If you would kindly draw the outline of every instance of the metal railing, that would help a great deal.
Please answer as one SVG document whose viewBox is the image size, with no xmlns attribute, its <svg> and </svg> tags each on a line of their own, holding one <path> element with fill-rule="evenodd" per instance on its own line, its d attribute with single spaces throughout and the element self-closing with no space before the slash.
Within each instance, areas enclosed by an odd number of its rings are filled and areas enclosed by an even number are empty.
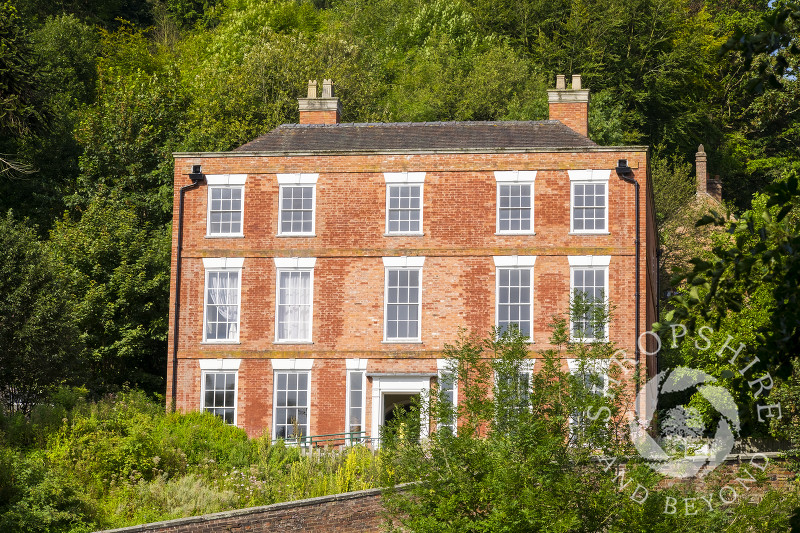
<svg viewBox="0 0 800 533">
<path fill-rule="evenodd" d="M 359 432 L 349 432 L 292 437 L 281 439 L 275 439 L 273 443 L 282 439 L 287 446 L 298 446 L 306 448 L 337 448 L 362 444 L 368 445 L 377 440 L 367 436 L 365 431 Z"/>
</svg>

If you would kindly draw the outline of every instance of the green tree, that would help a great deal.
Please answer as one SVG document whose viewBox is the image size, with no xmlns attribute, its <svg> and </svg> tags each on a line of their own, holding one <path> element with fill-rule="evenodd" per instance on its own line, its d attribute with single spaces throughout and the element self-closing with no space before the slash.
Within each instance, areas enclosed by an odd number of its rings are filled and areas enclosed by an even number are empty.
<svg viewBox="0 0 800 533">
<path fill-rule="evenodd" d="M 797 347 L 800 343 L 800 256 L 794 252 L 800 245 L 800 215 L 798 211 L 800 192 L 796 173 L 792 172 L 783 180 L 769 185 L 752 209 L 742 214 L 738 220 L 730 221 L 718 215 L 705 217 L 698 222 L 698 226 L 713 224 L 727 228 L 734 240 L 730 245 L 713 247 L 713 260 L 693 259 L 691 270 L 683 276 L 688 289 L 672 299 L 673 309 L 666 313 L 664 323 L 657 325 L 666 331 L 667 326 L 674 323 L 685 324 L 690 331 L 695 331 L 703 324 L 713 324 L 717 330 L 728 313 L 741 313 L 744 308 L 757 304 L 753 299 L 766 286 L 770 292 L 770 298 L 758 301 L 757 309 L 764 314 L 765 321 L 756 328 L 757 344 L 751 348 L 751 356 L 781 377 L 788 377 L 791 373 L 791 359 L 797 356 Z"/>
<path fill-rule="evenodd" d="M 601 341 L 589 345 L 569 342 L 566 319 L 555 320 L 552 340 L 558 348 L 535 355 L 535 372 L 530 372 L 529 342 L 514 328 L 483 339 L 466 336 L 455 346 L 447 346 L 448 370 L 456 376 L 459 404 L 455 409 L 448 401 L 433 394 L 429 410 L 435 420 L 456 418 L 458 430 L 435 431 L 423 445 L 407 441 L 392 441 L 382 450 L 393 481 L 414 480 L 418 482 L 389 498 L 390 509 L 401 513 L 400 523 L 414 531 L 545 531 L 557 524 L 561 530 L 624 530 L 623 522 L 631 517 L 620 510 L 630 495 L 619 492 L 614 482 L 615 471 L 589 459 L 594 449 L 614 458 L 624 450 L 619 431 L 626 405 L 618 387 L 612 383 L 607 396 L 595 392 L 603 387 L 602 374 L 595 373 L 595 364 L 609 357 L 610 344 Z M 561 367 L 563 357 L 575 357 L 581 362 L 575 373 L 565 372 Z M 645 471 L 629 470 L 628 475 L 651 487 Z M 615 364 L 611 376 L 622 386 L 630 387 Z M 643 509 L 656 504 L 651 500 Z"/>
<path fill-rule="evenodd" d="M 150 392 L 163 392 L 166 363 L 166 348 L 169 283 L 170 227 L 145 221 L 137 213 L 134 205 L 127 204 L 124 197 L 94 198 L 78 220 L 69 217 L 57 222 L 51 234 L 52 246 L 68 277 L 66 287 L 77 301 L 74 313 L 85 347 L 85 357 L 89 388 L 94 394 L 117 389 L 126 384 L 143 388 Z"/>
<path fill-rule="evenodd" d="M 76 134 L 84 149 L 79 161 L 80 171 L 69 205 L 84 209 L 96 195 L 114 195 L 123 199 L 126 205 L 134 208 L 142 219 L 163 224 L 171 219 L 173 187 L 173 164 L 171 153 L 177 146 L 183 131 L 184 116 L 187 104 L 185 92 L 176 71 L 171 65 L 169 56 L 153 50 L 142 32 L 125 25 L 116 32 L 103 34 L 102 45 L 104 56 L 99 65 L 99 82 L 96 102 L 84 112 Z"/>
<path fill-rule="evenodd" d="M 37 85 L 38 79 L 28 38 L 17 10 L 10 0 L 6 0 L 0 4 L 0 180 L 7 180 L 9 175 L 28 172 L 32 169 L 30 165 L 16 159 L 16 155 L 21 137 L 34 134 L 40 131 L 46 123 L 46 115 L 40 105 L 41 101 Z"/>
<path fill-rule="evenodd" d="M 82 110 L 94 101 L 99 34 L 94 28 L 69 15 L 48 18 L 43 25 L 30 32 L 31 49 L 38 74 L 37 89 L 41 93 L 42 107 L 48 111 L 48 124 L 37 133 L 18 136 L 16 144 L 20 159 L 34 163 L 34 172 L 6 180 L 0 179 L 0 210 L 13 207 L 15 212 L 34 220 L 44 237 L 65 207 L 65 197 L 73 191 L 81 148 L 75 136 L 75 129 L 79 122 Z"/>
<path fill-rule="evenodd" d="M 78 333 L 73 319 L 74 308 L 70 293 L 66 288 L 58 265 L 44 244 L 38 241 L 35 230 L 21 222 L 16 222 L 10 211 L 0 221 L 0 249 L 4 250 L 0 264 L 0 300 L 4 303 L 0 315 L 0 401 L 5 410 L 26 412 L 39 401 L 44 400 L 58 384 L 80 381 L 81 355 Z"/>
</svg>

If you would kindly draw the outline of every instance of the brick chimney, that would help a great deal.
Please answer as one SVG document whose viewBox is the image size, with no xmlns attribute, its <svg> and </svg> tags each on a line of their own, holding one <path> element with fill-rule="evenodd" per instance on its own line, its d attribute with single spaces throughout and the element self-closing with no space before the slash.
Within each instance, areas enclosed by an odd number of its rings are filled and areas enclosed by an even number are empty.
<svg viewBox="0 0 800 533">
<path fill-rule="evenodd" d="M 317 80 L 310 80 L 308 83 L 308 94 L 307 98 L 298 98 L 299 107 L 300 124 L 338 124 L 340 120 L 341 108 L 338 98 L 334 97 L 333 84 L 330 79 L 323 80 L 322 93 L 322 97 L 317 97 Z"/>
<path fill-rule="evenodd" d="M 581 75 L 572 75 L 572 89 L 566 89 L 566 80 L 564 75 L 557 75 L 556 88 L 548 90 L 549 120 L 558 120 L 581 135 L 588 136 L 588 118 L 589 90 L 581 89 Z"/>
<path fill-rule="evenodd" d="M 707 166 L 707 155 L 704 150 L 704 147 L 701 143 L 696 154 L 696 177 L 697 197 L 707 193 L 708 189 Z"/>
<path fill-rule="evenodd" d="M 722 184 L 719 175 L 715 175 L 715 179 L 709 179 L 707 191 L 710 196 L 719 202 L 723 201 L 722 200 Z"/>
</svg>

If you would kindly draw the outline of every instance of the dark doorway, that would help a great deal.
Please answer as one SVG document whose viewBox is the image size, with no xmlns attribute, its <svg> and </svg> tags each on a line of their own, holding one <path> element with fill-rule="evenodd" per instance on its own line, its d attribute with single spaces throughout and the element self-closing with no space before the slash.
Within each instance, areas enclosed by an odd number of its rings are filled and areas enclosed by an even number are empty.
<svg viewBox="0 0 800 533">
<path fill-rule="evenodd" d="M 401 441 L 418 441 L 420 434 L 420 414 L 418 408 L 420 393 L 394 393 L 384 395 L 384 410 L 383 423 L 381 429 L 381 438 L 385 444 Z"/>
<path fill-rule="evenodd" d="M 411 409 L 414 402 L 419 400 L 419 394 L 409 393 L 397 393 L 393 394 L 384 394 L 384 411 L 383 424 L 388 424 L 403 414 L 408 413 Z"/>
</svg>

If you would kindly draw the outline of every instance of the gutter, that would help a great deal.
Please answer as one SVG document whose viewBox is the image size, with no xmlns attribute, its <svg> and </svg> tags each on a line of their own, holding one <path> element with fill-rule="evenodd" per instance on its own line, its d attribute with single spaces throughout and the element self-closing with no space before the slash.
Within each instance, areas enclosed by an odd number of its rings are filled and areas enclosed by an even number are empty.
<svg viewBox="0 0 800 533">
<path fill-rule="evenodd" d="M 175 409 L 177 398 L 177 374 L 178 360 L 177 356 L 179 343 L 180 294 L 181 284 L 181 272 L 183 221 L 184 204 L 185 194 L 188 190 L 196 189 L 205 182 L 205 176 L 202 174 L 200 165 L 192 165 L 192 172 L 188 175 L 192 182 L 191 184 L 181 187 L 179 194 L 178 231 L 176 253 L 175 294 L 173 330 L 173 351 L 171 364 L 172 366 L 172 380 L 171 397 L 172 409 Z"/>
<path fill-rule="evenodd" d="M 638 394 L 640 387 L 639 383 L 640 349 L 639 345 L 640 329 L 640 199 L 640 187 L 639 183 L 633 176 L 633 170 L 628 166 L 627 160 L 618 160 L 618 165 L 615 170 L 619 178 L 634 185 L 635 191 L 635 296 L 635 337 L 634 341 L 635 351 L 635 359 L 637 375 L 636 384 L 636 393 Z"/>
</svg>

